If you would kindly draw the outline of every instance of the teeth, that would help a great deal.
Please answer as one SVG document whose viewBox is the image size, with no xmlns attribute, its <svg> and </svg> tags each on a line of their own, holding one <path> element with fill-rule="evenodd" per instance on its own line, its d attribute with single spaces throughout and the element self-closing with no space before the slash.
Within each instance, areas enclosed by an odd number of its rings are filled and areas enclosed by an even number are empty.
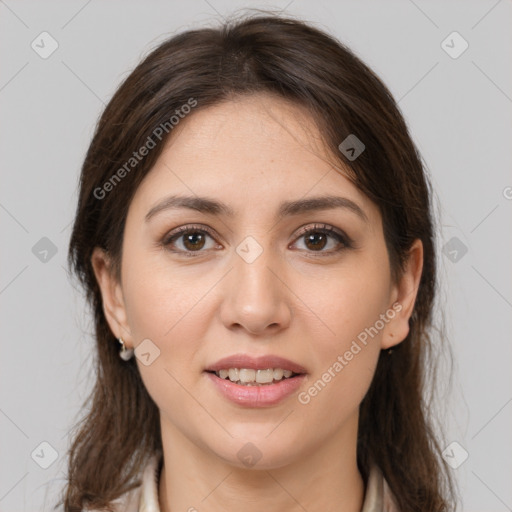
<svg viewBox="0 0 512 512">
<path fill-rule="evenodd" d="M 256 372 L 254 369 L 240 369 L 238 372 L 239 376 L 239 379 L 242 383 L 255 382 Z"/>
<path fill-rule="evenodd" d="M 230 368 L 229 369 L 225 369 L 215 372 L 217 376 L 223 379 L 228 379 L 232 382 L 245 385 L 269 384 L 275 381 L 279 381 L 285 378 L 289 378 L 293 375 L 292 371 L 279 368 L 274 369 L 270 368 L 261 370 Z"/>
<path fill-rule="evenodd" d="M 267 369 L 265 370 L 258 370 L 254 373 L 256 373 L 255 379 L 257 383 L 265 384 L 272 383 L 274 378 L 274 374 L 273 369 Z"/>
<path fill-rule="evenodd" d="M 284 370 L 280 369 L 281 368 L 277 368 L 273 370 L 273 378 L 276 380 L 280 380 L 282 379 L 284 374 Z"/>
</svg>

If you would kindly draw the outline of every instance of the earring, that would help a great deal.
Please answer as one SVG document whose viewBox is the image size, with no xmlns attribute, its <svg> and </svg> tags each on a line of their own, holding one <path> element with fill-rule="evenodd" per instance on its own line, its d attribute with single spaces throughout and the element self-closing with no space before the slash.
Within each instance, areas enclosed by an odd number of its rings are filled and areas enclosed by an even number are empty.
<svg viewBox="0 0 512 512">
<path fill-rule="evenodd" d="M 134 351 L 132 348 L 128 349 L 125 347 L 124 342 L 121 337 L 118 340 L 122 346 L 122 347 L 119 352 L 120 357 L 125 361 L 127 361 L 133 357 Z"/>
<path fill-rule="evenodd" d="M 393 351 L 393 348 L 392 347 L 386 350 L 387 355 L 391 355 Z M 391 333 L 388 334 L 390 335 L 388 336 L 393 337 L 393 334 Z"/>
</svg>

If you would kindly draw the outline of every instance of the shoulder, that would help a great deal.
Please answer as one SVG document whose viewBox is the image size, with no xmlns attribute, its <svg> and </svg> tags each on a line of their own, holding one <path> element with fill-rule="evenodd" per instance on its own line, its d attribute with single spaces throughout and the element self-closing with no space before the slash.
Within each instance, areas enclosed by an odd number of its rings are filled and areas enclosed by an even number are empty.
<svg viewBox="0 0 512 512">
<path fill-rule="evenodd" d="M 363 506 L 361 512 L 400 512 L 395 497 L 385 479 L 379 467 L 375 463 L 371 468 L 368 478 Z"/>
<path fill-rule="evenodd" d="M 158 500 L 158 481 L 162 458 L 161 451 L 151 456 L 147 464 L 140 473 L 139 478 L 142 483 L 111 502 L 111 512 L 160 512 Z M 103 510 L 89 509 L 83 509 L 82 512 L 104 512 Z"/>
<path fill-rule="evenodd" d="M 142 486 L 137 486 L 137 487 L 128 491 L 118 498 L 110 502 L 109 512 L 139 512 L 139 505 L 141 497 Z M 107 509 L 99 509 L 83 508 L 81 512 L 105 512 Z"/>
</svg>

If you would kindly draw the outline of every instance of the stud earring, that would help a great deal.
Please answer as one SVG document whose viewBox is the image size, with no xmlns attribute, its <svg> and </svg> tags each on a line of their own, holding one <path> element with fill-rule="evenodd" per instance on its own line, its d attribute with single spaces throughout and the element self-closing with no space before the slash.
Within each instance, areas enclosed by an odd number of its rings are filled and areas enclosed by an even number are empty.
<svg viewBox="0 0 512 512">
<path fill-rule="evenodd" d="M 125 361 L 127 361 L 133 357 L 134 352 L 133 348 L 127 349 L 122 338 L 117 339 L 120 343 L 122 347 L 119 352 L 120 357 Z"/>
</svg>

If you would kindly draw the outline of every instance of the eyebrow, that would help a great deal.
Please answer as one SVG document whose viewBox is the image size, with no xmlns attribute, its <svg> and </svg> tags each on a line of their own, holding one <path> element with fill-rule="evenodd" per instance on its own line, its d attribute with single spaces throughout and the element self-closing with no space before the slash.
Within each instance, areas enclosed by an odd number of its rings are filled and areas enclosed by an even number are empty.
<svg viewBox="0 0 512 512">
<path fill-rule="evenodd" d="M 287 216 L 293 216 L 313 211 L 341 208 L 350 210 L 357 215 L 365 222 L 369 222 L 367 215 L 359 205 L 353 201 L 347 198 L 336 196 L 328 195 L 290 201 L 286 201 L 281 204 L 276 215 L 277 219 L 281 219 Z M 174 195 L 164 198 L 151 208 L 145 217 L 146 222 L 159 213 L 171 209 L 185 208 L 216 216 L 225 216 L 231 218 L 235 216 L 235 212 L 231 207 L 224 203 L 209 197 L 191 196 L 178 196 Z"/>
</svg>

